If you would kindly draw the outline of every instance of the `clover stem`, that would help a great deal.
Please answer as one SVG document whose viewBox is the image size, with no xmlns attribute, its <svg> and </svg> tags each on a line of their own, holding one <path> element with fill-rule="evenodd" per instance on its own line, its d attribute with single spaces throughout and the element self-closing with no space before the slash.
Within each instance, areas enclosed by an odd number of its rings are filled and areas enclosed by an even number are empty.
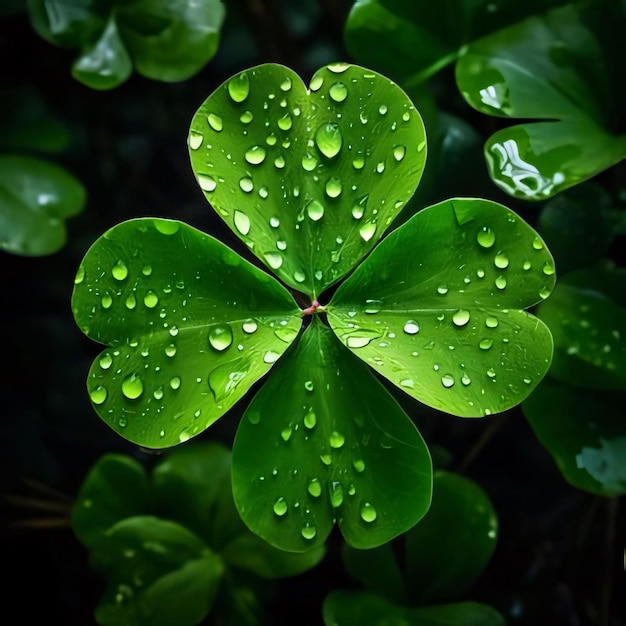
<svg viewBox="0 0 626 626">
<path fill-rule="evenodd" d="M 301 316 L 304 317 L 308 315 L 312 315 L 317 312 L 321 313 L 325 311 L 325 307 L 321 305 L 317 300 L 314 300 L 310 306 L 301 310 Z"/>
</svg>

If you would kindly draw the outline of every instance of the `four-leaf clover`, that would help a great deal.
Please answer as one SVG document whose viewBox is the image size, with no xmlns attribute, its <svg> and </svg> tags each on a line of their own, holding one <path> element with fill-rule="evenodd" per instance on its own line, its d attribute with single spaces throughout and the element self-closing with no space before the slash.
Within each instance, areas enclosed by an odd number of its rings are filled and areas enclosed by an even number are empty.
<svg viewBox="0 0 626 626">
<path fill-rule="evenodd" d="M 477 417 L 507 410 L 525 399 L 546 373 L 552 357 L 552 338 L 545 324 L 524 310 L 546 298 L 554 285 L 554 261 L 536 232 L 512 211 L 494 202 L 460 197 L 421 210 L 374 247 L 414 193 L 424 168 L 426 139 L 422 120 L 406 94 L 388 78 L 361 67 L 339 63 L 317 70 L 307 88 L 295 73 L 283 66 L 268 63 L 237 74 L 216 90 L 194 115 L 188 139 L 193 171 L 210 204 L 275 278 L 208 235 L 178 221 L 150 218 L 126 221 L 107 232 L 90 248 L 77 274 L 72 306 L 77 323 L 88 336 L 108 346 L 93 363 L 88 380 L 89 395 L 99 415 L 122 436 L 145 447 L 166 449 L 199 434 L 243 398 L 256 383 L 272 370 L 244 413 L 233 444 L 233 494 L 244 523 L 271 544 L 294 552 L 324 544 L 336 521 L 348 543 L 360 549 L 380 545 L 411 528 L 428 511 L 433 483 L 429 450 L 416 428 L 386 388 L 381 378 L 433 408 L 460 416 Z M 288 287 L 309 300 L 300 307 Z"/>
</svg>

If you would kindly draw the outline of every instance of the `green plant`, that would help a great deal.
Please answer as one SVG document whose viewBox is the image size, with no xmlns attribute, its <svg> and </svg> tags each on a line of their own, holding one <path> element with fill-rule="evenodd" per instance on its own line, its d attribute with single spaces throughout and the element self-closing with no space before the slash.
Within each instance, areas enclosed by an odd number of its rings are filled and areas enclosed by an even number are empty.
<svg viewBox="0 0 626 626">
<path fill-rule="evenodd" d="M 187 79 L 199 71 L 216 53 L 219 43 L 219 31 L 224 18 L 225 10 L 221 0 L 201 0 L 194 2 L 179 0 L 141 0 L 123 1 L 81 0 L 69 3 L 58 0 L 27 0 L 33 29 L 43 38 L 56 45 L 81 49 L 72 67 L 72 76 L 89 87 L 104 90 L 118 87 L 130 77 L 134 68 L 146 78 L 165 81 L 178 81 Z"/>
<path fill-rule="evenodd" d="M 230 452 L 222 445 L 211 442 L 195 442 L 172 452 L 157 462 L 150 472 L 137 460 L 122 454 L 106 454 L 96 462 L 84 480 L 73 506 L 72 527 L 77 537 L 89 550 L 91 567 L 107 579 L 107 587 L 94 613 L 98 624 L 168 626 L 172 624 L 183 626 L 197 624 L 210 613 L 221 623 L 257 623 L 273 589 L 262 581 L 297 575 L 318 564 L 325 552 L 323 546 L 300 555 L 276 550 L 253 534 L 243 525 L 233 503 L 230 481 Z"/>
<path fill-rule="evenodd" d="M 362 548 L 380 545 L 412 527 L 428 510 L 432 478 L 429 453 L 417 429 L 365 363 L 410 396 L 434 408 L 469 418 L 504 411 L 525 399 L 549 369 L 553 343 L 546 325 L 523 310 L 548 297 L 555 280 L 553 259 L 536 232 L 507 207 L 486 200 L 458 198 L 421 210 L 389 235 L 360 264 L 412 196 L 425 162 L 425 138 L 422 123 L 410 100 L 392 81 L 366 69 L 341 63 L 319 69 L 307 90 L 298 76 L 285 67 L 268 63 L 233 76 L 202 105 L 192 122 L 189 139 L 192 166 L 201 188 L 218 213 L 255 255 L 287 285 L 311 298 L 301 310 L 285 286 L 216 240 L 178 221 L 150 218 L 131 220 L 112 228 L 90 248 L 77 273 L 72 305 L 77 324 L 89 337 L 110 346 L 94 362 L 87 382 L 92 403 L 106 423 L 127 439 L 149 448 L 167 448 L 199 434 L 241 399 L 271 368 L 276 370 L 252 400 L 240 424 L 233 447 L 233 494 L 243 521 L 270 544 L 299 552 L 323 544 L 336 520 L 349 544 Z M 345 278 L 323 306 L 325 290 Z"/>
</svg>

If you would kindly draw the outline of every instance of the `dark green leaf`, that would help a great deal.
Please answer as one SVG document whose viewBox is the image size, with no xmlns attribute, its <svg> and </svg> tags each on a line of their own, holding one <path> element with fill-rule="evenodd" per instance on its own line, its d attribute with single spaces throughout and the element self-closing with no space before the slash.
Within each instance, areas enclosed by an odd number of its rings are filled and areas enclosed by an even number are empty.
<svg viewBox="0 0 626 626">
<path fill-rule="evenodd" d="M 103 537 L 107 529 L 125 518 L 148 512 L 153 503 L 151 491 L 147 475 L 142 465 L 130 457 L 116 454 L 107 454 L 100 458 L 93 466 L 81 486 L 72 510 L 72 530 L 80 541 L 87 547 L 95 546 Z"/>
<path fill-rule="evenodd" d="M 200 2 L 192 2 L 180 0 L 144 0 L 127 7 L 122 5 L 120 12 L 120 27 L 137 71 L 148 78 L 164 81 L 183 81 L 194 75 L 213 58 L 218 49 L 220 29 L 225 15 L 225 9 L 221 0 L 204 0 Z"/>
<path fill-rule="evenodd" d="M 183 527 L 172 522 L 147 516 L 129 518 L 118 523 L 109 530 L 104 541 L 98 546 L 103 555 L 102 562 L 106 562 L 104 569 L 108 584 L 107 590 L 96 611 L 96 618 L 99 624 L 115 626 L 126 624 L 137 626 L 195 626 L 208 614 L 214 601 L 223 571 L 221 560 L 207 548 L 198 538 Z"/>
<path fill-rule="evenodd" d="M 380 545 L 410 528 L 424 515 L 430 503 L 432 467 L 427 448 L 415 427 L 394 400 L 361 363 L 339 344 L 327 328 L 315 319 L 313 323 L 282 361 L 252 402 L 240 424 L 233 447 L 233 495 L 244 522 L 257 534 L 273 545 L 291 551 L 304 551 L 323 544 L 336 520 L 347 542 L 356 547 L 366 548 Z"/>
<path fill-rule="evenodd" d="M 404 577 L 399 567 L 393 544 L 389 542 L 378 547 L 366 550 L 355 549 L 347 544 L 342 545 L 342 559 L 347 571 L 351 577 L 358 581 L 368 589 L 390 601 L 400 604 L 405 600 L 406 588 Z"/>
<path fill-rule="evenodd" d="M 497 535 L 497 519 L 495 511 L 488 496 L 478 484 L 458 474 L 438 470 L 434 475 L 432 504 L 424 519 L 406 534 L 407 596 L 412 604 L 420 605 L 437 603 L 458 598 L 474 584 L 490 560 L 496 545 Z"/>
<path fill-rule="evenodd" d="M 105 28 L 101 33 L 98 39 L 85 48 L 72 66 L 72 74 L 77 80 L 94 89 L 105 90 L 115 88 L 127 80 L 132 73 L 132 63 L 122 39 L 115 19 L 112 15 Z"/>
<path fill-rule="evenodd" d="M 66 242 L 66 230 L 64 219 L 73 216 L 82 211 L 86 200 L 86 192 L 81 183 L 66 170 L 52 163 L 31 157 L 12 155 L 0 155 L 0 250 L 22 255 L 31 256 L 49 255 L 58 251 Z"/>
<path fill-rule="evenodd" d="M 555 352 L 550 374 L 563 382 L 583 387 L 601 389 L 626 389 L 626 309 L 619 306 L 595 288 L 596 282 L 592 279 L 584 286 L 575 286 L 562 282 L 557 285 L 551 298 L 540 305 L 536 313 L 549 327 L 554 338 Z"/>
<path fill-rule="evenodd" d="M 529 307 L 548 296 L 555 282 L 553 259 L 536 232 L 509 209 L 491 201 L 475 199 L 453 199 L 424 209 L 387 237 L 339 288 L 328 306 L 328 318 L 335 333 L 348 348 L 408 394 L 430 406 L 460 416 L 475 417 L 506 410 L 523 401 L 545 374 L 551 361 L 552 341 L 549 330 L 540 320 L 520 309 Z"/>
<path fill-rule="evenodd" d="M 266 64 L 239 73 L 216 90 L 199 109 L 192 121 L 189 137 L 191 163 L 201 189 L 223 220 L 285 283 L 314 297 L 348 272 L 371 249 L 414 192 L 422 173 L 426 156 L 424 128 L 420 117 L 407 95 L 386 77 L 357 66 L 334 64 L 316 71 L 308 89 L 293 71 L 280 65 Z"/>
<path fill-rule="evenodd" d="M 300 312 L 292 297 L 277 281 L 252 265 L 218 241 L 180 222 L 153 218 L 143 218 L 125 222 L 109 230 L 88 251 L 77 273 L 72 301 L 74 316 L 81 330 L 91 338 L 111 346 L 95 360 L 89 375 L 88 389 L 94 407 L 107 424 L 125 438 L 146 447 L 166 448 L 187 440 L 203 431 L 237 402 L 272 366 L 298 334 L 301 324 Z"/>
<path fill-rule="evenodd" d="M 626 426 L 623 409 L 626 399 L 626 394 L 613 392 L 600 393 L 568 386 L 546 379 L 522 405 L 523 411 L 539 440 L 552 456 L 564 477 L 569 483 L 580 489 L 602 496 L 626 495 Z"/>
<path fill-rule="evenodd" d="M 469 104 L 481 112 L 502 117 L 548 120 L 521 124 L 502 129 L 490 137 L 485 146 L 485 154 L 493 181 L 510 195 L 529 200 L 542 200 L 592 177 L 626 157 L 626 136 L 617 137 L 609 133 L 608 104 L 611 100 L 609 85 L 602 81 L 606 76 L 599 44 L 593 33 L 584 26 L 577 10 L 572 4 L 539 16 L 535 16 L 471 44 L 457 64 L 456 75 L 458 87 Z"/>
<path fill-rule="evenodd" d="M 365 624 L 369 626 L 506 626 L 503 618 L 496 610 L 486 605 L 473 602 L 468 602 L 412 609 L 394 605 L 375 595 L 367 592 L 335 590 L 325 598 L 323 613 L 325 626 L 361 626 Z"/>
</svg>

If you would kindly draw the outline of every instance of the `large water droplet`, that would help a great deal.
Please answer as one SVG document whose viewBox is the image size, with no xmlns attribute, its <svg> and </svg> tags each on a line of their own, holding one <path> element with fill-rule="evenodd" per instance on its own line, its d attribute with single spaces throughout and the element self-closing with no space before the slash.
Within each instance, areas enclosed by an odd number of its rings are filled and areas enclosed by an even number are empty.
<svg viewBox="0 0 626 626">
<path fill-rule="evenodd" d="M 340 152 L 342 145 L 342 136 L 338 125 L 334 123 L 330 123 L 319 126 L 315 135 L 315 141 L 318 148 L 322 154 L 328 158 L 333 158 Z"/>
<path fill-rule="evenodd" d="M 317 532 L 316 527 L 308 523 L 305 523 L 301 531 L 303 538 L 307 540 L 311 540 L 315 537 Z"/>
<path fill-rule="evenodd" d="M 506 269 L 509 265 L 509 259 L 507 255 L 500 251 L 495 257 L 494 262 L 495 266 L 500 269 Z"/>
<path fill-rule="evenodd" d="M 239 182 L 239 186 L 243 192 L 248 193 L 252 192 L 254 188 L 254 184 L 251 178 L 247 177 L 242 177 Z"/>
<path fill-rule="evenodd" d="M 240 117 L 240 121 L 244 124 L 248 124 L 252 121 L 254 117 L 252 112 L 250 111 L 245 111 Z"/>
<path fill-rule="evenodd" d="M 306 428 L 311 429 L 313 429 L 316 425 L 317 421 L 316 419 L 316 415 L 312 408 L 311 407 L 305 416 L 303 421 Z"/>
<path fill-rule="evenodd" d="M 253 146 L 245 152 L 245 158 L 247 162 L 253 165 L 257 165 L 261 164 L 264 160 L 266 156 L 266 150 L 264 147 L 257 145 Z"/>
<path fill-rule="evenodd" d="M 89 393 L 90 398 L 93 403 L 97 405 L 104 403 L 107 397 L 108 393 L 106 388 L 102 385 L 98 385 L 98 386 L 92 389 Z"/>
<path fill-rule="evenodd" d="M 342 184 L 340 179 L 336 177 L 330 177 L 326 183 L 325 188 L 326 194 L 331 198 L 337 198 L 341 194 L 342 188 Z"/>
<path fill-rule="evenodd" d="M 316 221 L 320 220 L 324 214 L 324 206 L 317 200 L 313 199 L 307 204 L 306 209 L 308 215 L 311 220 Z"/>
<path fill-rule="evenodd" d="M 242 329 L 245 333 L 250 334 L 255 333 L 258 327 L 257 322 L 251 319 L 249 319 L 244 321 L 242 325 Z"/>
<path fill-rule="evenodd" d="M 215 114 L 211 113 L 206 117 L 210 127 L 217 132 L 222 131 L 223 127 L 223 122 L 222 118 Z"/>
<path fill-rule="evenodd" d="M 348 91 L 344 83 L 340 82 L 336 82 L 331 86 L 329 90 L 329 94 L 332 99 L 337 102 L 343 102 L 346 98 L 348 94 Z"/>
<path fill-rule="evenodd" d="M 332 481 L 330 488 L 330 500 L 332 508 L 338 508 L 343 502 L 344 497 L 343 490 L 342 486 L 339 481 Z"/>
<path fill-rule="evenodd" d="M 498 289 L 502 290 L 506 288 L 507 282 L 506 278 L 503 275 L 499 276 L 495 279 L 495 284 Z"/>
<path fill-rule="evenodd" d="M 366 522 L 371 523 L 375 521 L 377 517 L 377 513 L 375 509 L 371 503 L 365 502 L 362 506 L 360 512 L 361 518 Z"/>
<path fill-rule="evenodd" d="M 174 376 L 170 379 L 169 384 L 171 389 L 173 390 L 177 390 L 180 388 L 182 381 L 180 377 L 178 376 Z"/>
<path fill-rule="evenodd" d="M 487 350 L 491 349 L 493 345 L 493 341 L 490 339 L 484 339 L 479 342 L 479 348 L 483 350 Z"/>
<path fill-rule="evenodd" d="M 192 150 L 196 150 L 200 148 L 204 139 L 202 134 L 192 129 L 189 133 L 188 140 L 189 146 Z"/>
<path fill-rule="evenodd" d="M 280 268 L 283 262 L 283 256 L 278 252 L 268 252 L 264 256 L 268 264 L 271 268 L 276 270 Z"/>
<path fill-rule="evenodd" d="M 289 114 L 285 114 L 280 118 L 279 119 L 277 123 L 279 128 L 282 130 L 287 131 L 291 129 L 293 124 L 293 120 Z"/>
<path fill-rule="evenodd" d="M 317 478 L 313 478 L 308 485 L 307 490 L 312 496 L 318 498 L 321 494 L 322 490 L 320 482 Z"/>
<path fill-rule="evenodd" d="M 418 334 L 419 330 L 419 326 L 417 322 L 413 320 L 408 320 L 405 324 L 403 328 L 404 332 L 410 335 Z"/>
<path fill-rule="evenodd" d="M 100 357 L 99 362 L 99 364 L 102 369 L 105 370 L 109 369 L 111 366 L 113 361 L 112 357 L 110 353 L 105 353 Z"/>
<path fill-rule="evenodd" d="M 359 459 L 353 461 L 353 465 L 355 470 L 359 473 L 362 473 L 365 469 L 365 464 L 363 460 Z"/>
<path fill-rule="evenodd" d="M 542 270 L 545 275 L 550 276 L 554 274 L 555 272 L 554 264 L 548 261 L 543 265 Z"/>
<path fill-rule="evenodd" d="M 177 349 L 175 344 L 168 344 L 164 349 L 166 356 L 170 357 L 174 357 L 176 355 Z"/>
<path fill-rule="evenodd" d="M 532 246 L 535 250 L 539 250 L 543 249 L 544 246 L 542 241 L 537 237 L 533 240 Z"/>
<path fill-rule="evenodd" d="M 233 335 L 232 330 L 228 324 L 218 324 L 211 327 L 209 331 L 209 343 L 213 349 L 221 352 L 229 348 L 233 341 Z"/>
<path fill-rule="evenodd" d="M 263 359 L 264 363 L 269 364 L 271 364 L 275 362 L 280 358 L 280 354 L 271 350 L 268 350 L 264 355 Z"/>
<path fill-rule="evenodd" d="M 310 172 L 314 170 L 318 162 L 316 157 L 308 153 L 301 159 L 301 164 L 304 170 Z"/>
<path fill-rule="evenodd" d="M 453 376 L 449 374 L 444 374 L 441 379 L 442 385 L 446 388 L 450 388 L 455 385 L 455 380 Z"/>
<path fill-rule="evenodd" d="M 329 442 L 331 447 L 337 449 L 342 447 L 345 443 L 345 439 L 343 435 L 336 431 L 333 431 L 329 437 Z"/>
<path fill-rule="evenodd" d="M 148 290 L 145 295 L 143 300 L 146 307 L 149 308 L 153 308 L 157 306 L 158 302 L 158 297 L 156 293 L 152 290 Z"/>
<path fill-rule="evenodd" d="M 119 281 L 122 281 L 127 278 L 128 274 L 128 268 L 122 260 L 118 260 L 112 269 L 112 274 L 115 279 Z"/>
<path fill-rule="evenodd" d="M 318 76 L 313 77 L 311 81 L 309 86 L 311 91 L 318 91 L 321 87 L 322 86 L 324 81 L 323 77 L 318 75 Z"/>
<path fill-rule="evenodd" d="M 406 153 L 406 148 L 407 147 L 400 145 L 393 147 L 393 155 L 396 161 L 401 161 L 404 157 Z"/>
<path fill-rule="evenodd" d="M 370 241 L 376 232 L 377 226 L 375 222 L 369 222 L 362 225 L 359 229 L 359 233 L 362 239 L 366 242 Z"/>
<path fill-rule="evenodd" d="M 454 313 L 452 317 L 452 320 L 455 325 L 459 327 L 465 326 L 469 322 L 470 318 L 470 313 L 466 310 L 460 309 Z"/>
<path fill-rule="evenodd" d="M 275 502 L 273 506 L 273 512 L 278 516 L 282 516 L 286 514 L 288 509 L 286 501 L 283 497 L 279 497 Z"/>
<path fill-rule="evenodd" d="M 243 72 L 229 80 L 227 87 L 228 92 L 232 100 L 237 103 L 242 102 L 249 96 L 249 77 L 247 72 Z"/>
<path fill-rule="evenodd" d="M 143 383 L 139 377 L 135 374 L 131 374 L 124 379 L 121 386 L 123 395 L 130 400 L 134 400 L 138 398 L 142 395 L 143 391 Z"/>
<path fill-rule="evenodd" d="M 488 316 L 485 321 L 485 325 L 489 328 L 496 328 L 499 324 L 498 320 L 497 318 L 492 316 Z"/>
<path fill-rule="evenodd" d="M 490 248 L 494 245 L 495 241 L 495 235 L 493 231 L 488 227 L 482 227 L 477 234 L 477 241 L 481 247 L 486 248 Z"/>
<path fill-rule="evenodd" d="M 202 174 L 198 174 L 197 177 L 198 183 L 201 189 L 207 192 L 213 192 L 216 188 L 217 184 L 214 178 L 208 175 Z"/>
<path fill-rule="evenodd" d="M 249 234 L 251 226 L 251 221 L 247 214 L 239 210 L 235 210 L 233 219 L 235 227 L 239 233 L 245 236 Z"/>
</svg>

